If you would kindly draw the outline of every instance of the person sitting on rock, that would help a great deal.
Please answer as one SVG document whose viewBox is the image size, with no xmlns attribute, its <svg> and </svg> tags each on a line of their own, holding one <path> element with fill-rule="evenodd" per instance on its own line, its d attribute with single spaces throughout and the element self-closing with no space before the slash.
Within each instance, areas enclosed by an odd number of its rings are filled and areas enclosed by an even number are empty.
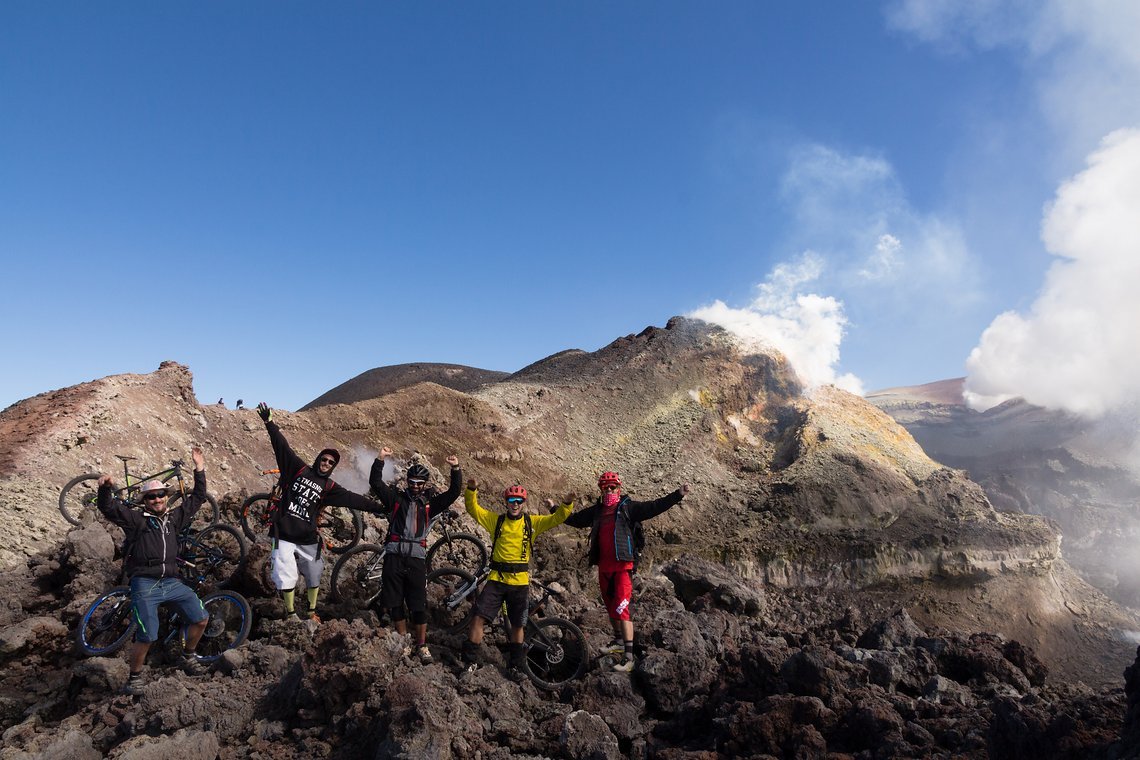
<svg viewBox="0 0 1140 760">
<path fill-rule="evenodd" d="M 124 549 L 123 570 L 129 581 L 133 615 L 138 624 L 128 658 L 130 671 L 124 693 L 138 695 L 143 691 L 142 669 L 150 646 L 158 637 L 158 606 L 167 602 L 176 606 L 182 619 L 188 623 L 183 634 L 183 669 L 189 675 L 201 675 L 207 670 L 196 656 L 197 645 L 206 628 L 209 616 L 197 594 L 180 579 L 178 566 L 179 535 L 189 524 L 207 497 L 203 450 L 195 446 L 191 451 L 194 468 L 194 488 L 178 507 L 170 510 L 166 484 L 158 480 L 147 480 L 140 488 L 142 510 L 114 498 L 115 485 L 111 474 L 101 474 L 98 479 L 97 508 L 110 522 L 123 528 L 126 538 Z"/>
<path fill-rule="evenodd" d="M 510 629 L 508 670 L 515 679 L 523 674 L 525 657 L 524 632 L 529 606 L 529 566 L 533 553 L 533 543 L 537 535 L 562 523 L 571 515 L 576 497 L 573 493 L 567 495 L 563 504 L 556 509 L 553 500 L 546 500 L 549 514 L 533 516 L 524 512 L 528 492 L 519 484 L 505 489 L 506 514 L 498 514 L 483 508 L 478 501 L 477 482 L 473 479 L 468 481 L 464 497 L 466 510 L 492 537 L 490 574 L 476 601 L 463 651 L 464 660 L 470 665 L 476 664 L 483 637 L 485 623 L 492 623 L 505 602 Z"/>
<path fill-rule="evenodd" d="M 322 540 L 318 531 L 318 520 L 322 509 L 328 504 L 374 513 L 382 512 L 380 506 L 370 499 L 336 484 L 330 477 L 341 457 L 335 448 L 323 448 L 312 465 L 306 464 L 293 450 L 272 418 L 272 410 L 263 402 L 258 404 L 257 411 L 265 423 L 280 473 L 278 486 L 281 496 L 270 522 L 270 535 L 273 539 L 271 578 L 277 590 L 281 593 L 287 619 L 305 619 L 295 607 L 295 592 L 299 577 L 304 577 L 307 587 L 308 619 L 320 623 L 316 610 L 321 576 L 323 571 Z"/>
<path fill-rule="evenodd" d="M 387 611 L 398 633 L 406 634 L 408 614 L 415 628 L 416 650 L 422 664 L 432 664 L 433 658 L 426 644 L 427 628 L 426 557 L 427 537 L 433 515 L 447 509 L 458 498 L 462 485 L 462 475 L 458 458 L 453 454 L 445 460 L 450 466 L 450 483 L 448 491 L 430 496 L 428 489 L 430 473 L 423 464 L 412 464 L 406 472 L 406 487 L 401 489 L 383 480 L 384 460 L 392 456 L 391 448 L 383 447 L 373 465 L 370 475 L 370 486 L 389 515 L 389 529 L 386 541 L 381 590 L 378 602 L 378 614 Z"/>
<path fill-rule="evenodd" d="M 600 498 L 593 505 L 570 516 L 566 521 L 567 525 L 578 528 L 591 527 L 588 554 L 589 564 L 598 566 L 599 587 L 615 636 L 609 650 L 624 657 L 613 668 L 620 672 L 631 672 L 634 666 L 633 625 L 630 610 L 632 599 L 632 573 L 639 554 L 640 523 L 661 514 L 680 502 L 689 491 L 689 484 L 685 483 L 672 493 L 653 501 L 643 502 L 633 501 L 621 493 L 622 481 L 616 472 L 606 471 L 598 479 Z"/>
</svg>

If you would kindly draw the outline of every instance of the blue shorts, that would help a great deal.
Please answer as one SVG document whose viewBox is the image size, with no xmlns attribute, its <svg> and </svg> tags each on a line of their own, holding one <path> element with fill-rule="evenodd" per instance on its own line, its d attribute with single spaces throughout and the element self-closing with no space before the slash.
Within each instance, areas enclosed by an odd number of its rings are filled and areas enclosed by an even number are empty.
<svg viewBox="0 0 1140 760">
<path fill-rule="evenodd" d="M 208 618 L 208 614 L 197 595 L 178 578 L 169 577 L 160 579 L 143 576 L 135 576 L 130 581 L 131 600 L 134 614 L 139 626 L 135 634 L 135 641 L 146 643 L 154 642 L 158 637 L 158 606 L 165 603 L 173 604 L 177 609 L 182 619 L 188 623 L 198 623 Z"/>
</svg>

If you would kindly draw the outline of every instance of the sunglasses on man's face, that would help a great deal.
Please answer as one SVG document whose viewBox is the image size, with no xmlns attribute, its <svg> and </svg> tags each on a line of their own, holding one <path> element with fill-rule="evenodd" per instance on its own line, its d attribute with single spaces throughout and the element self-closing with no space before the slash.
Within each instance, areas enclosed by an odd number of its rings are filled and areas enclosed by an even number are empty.
<svg viewBox="0 0 1140 760">
<path fill-rule="evenodd" d="M 335 465 L 337 461 L 329 457 L 321 457 L 318 462 L 322 464 L 326 464 Z"/>
<path fill-rule="evenodd" d="M 507 499 L 507 503 L 510 504 L 515 505 L 524 503 L 525 499 L 520 498 L 516 497 L 512 497 Z"/>
<path fill-rule="evenodd" d="M 423 480 L 414 479 L 410 479 L 409 481 L 409 485 L 414 485 L 412 486 L 420 485 L 424 485 L 425 481 Z"/>
<path fill-rule="evenodd" d="M 160 499 L 165 499 L 167 495 L 165 492 L 150 492 L 143 495 L 143 499 L 146 501 L 156 501 Z"/>
<path fill-rule="evenodd" d="M 606 492 L 619 491 L 621 487 L 614 485 L 608 485 L 603 487 L 602 485 L 601 490 Z"/>
</svg>

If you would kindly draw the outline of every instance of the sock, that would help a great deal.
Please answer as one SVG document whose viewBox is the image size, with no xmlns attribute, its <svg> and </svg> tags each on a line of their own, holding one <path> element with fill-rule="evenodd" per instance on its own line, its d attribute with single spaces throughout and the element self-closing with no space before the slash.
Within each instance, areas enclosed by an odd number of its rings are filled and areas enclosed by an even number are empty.
<svg viewBox="0 0 1140 760">
<path fill-rule="evenodd" d="M 320 588 L 314 587 L 311 588 L 307 589 L 306 594 L 308 603 L 309 611 L 314 613 L 316 610 L 318 593 Z"/>
<path fill-rule="evenodd" d="M 624 641 L 624 655 L 626 660 L 634 660 L 634 644 L 632 640 Z"/>
<path fill-rule="evenodd" d="M 294 614 L 295 598 L 295 589 L 290 589 L 282 592 L 282 596 L 284 603 L 286 614 Z"/>
</svg>

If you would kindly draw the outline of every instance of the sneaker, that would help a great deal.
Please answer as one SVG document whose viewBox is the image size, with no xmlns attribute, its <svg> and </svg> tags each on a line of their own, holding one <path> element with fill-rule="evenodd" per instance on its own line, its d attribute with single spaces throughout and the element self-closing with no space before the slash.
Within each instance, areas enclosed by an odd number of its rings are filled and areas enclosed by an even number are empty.
<svg viewBox="0 0 1140 760">
<path fill-rule="evenodd" d="M 609 654 L 620 655 L 624 654 L 624 643 L 622 639 L 614 638 L 610 643 L 603 648 L 603 654 Z"/>
<path fill-rule="evenodd" d="M 524 681 L 527 677 L 526 673 L 521 667 L 511 664 L 513 665 L 508 666 L 506 673 L 508 679 L 517 682 Z"/>
<path fill-rule="evenodd" d="M 131 673 L 123 689 L 123 693 L 128 695 L 137 696 L 142 694 L 144 689 L 145 683 L 141 673 Z"/>
<path fill-rule="evenodd" d="M 198 658 L 195 653 L 185 652 L 183 657 L 182 668 L 184 673 L 191 676 L 198 676 L 205 675 L 208 671 L 208 667 L 202 662 Z"/>
<path fill-rule="evenodd" d="M 318 624 L 322 622 L 321 619 L 315 611 L 312 611 L 308 613 L 309 614 L 301 619 L 314 622 Z M 300 613 L 297 614 L 300 616 Z"/>
<path fill-rule="evenodd" d="M 433 658 L 427 646 L 422 644 L 418 649 L 417 654 L 422 665 L 429 665 L 433 663 Z"/>
<path fill-rule="evenodd" d="M 627 673 L 632 672 L 634 665 L 634 658 L 631 656 L 627 656 L 621 661 L 612 666 L 614 671 Z"/>
</svg>

